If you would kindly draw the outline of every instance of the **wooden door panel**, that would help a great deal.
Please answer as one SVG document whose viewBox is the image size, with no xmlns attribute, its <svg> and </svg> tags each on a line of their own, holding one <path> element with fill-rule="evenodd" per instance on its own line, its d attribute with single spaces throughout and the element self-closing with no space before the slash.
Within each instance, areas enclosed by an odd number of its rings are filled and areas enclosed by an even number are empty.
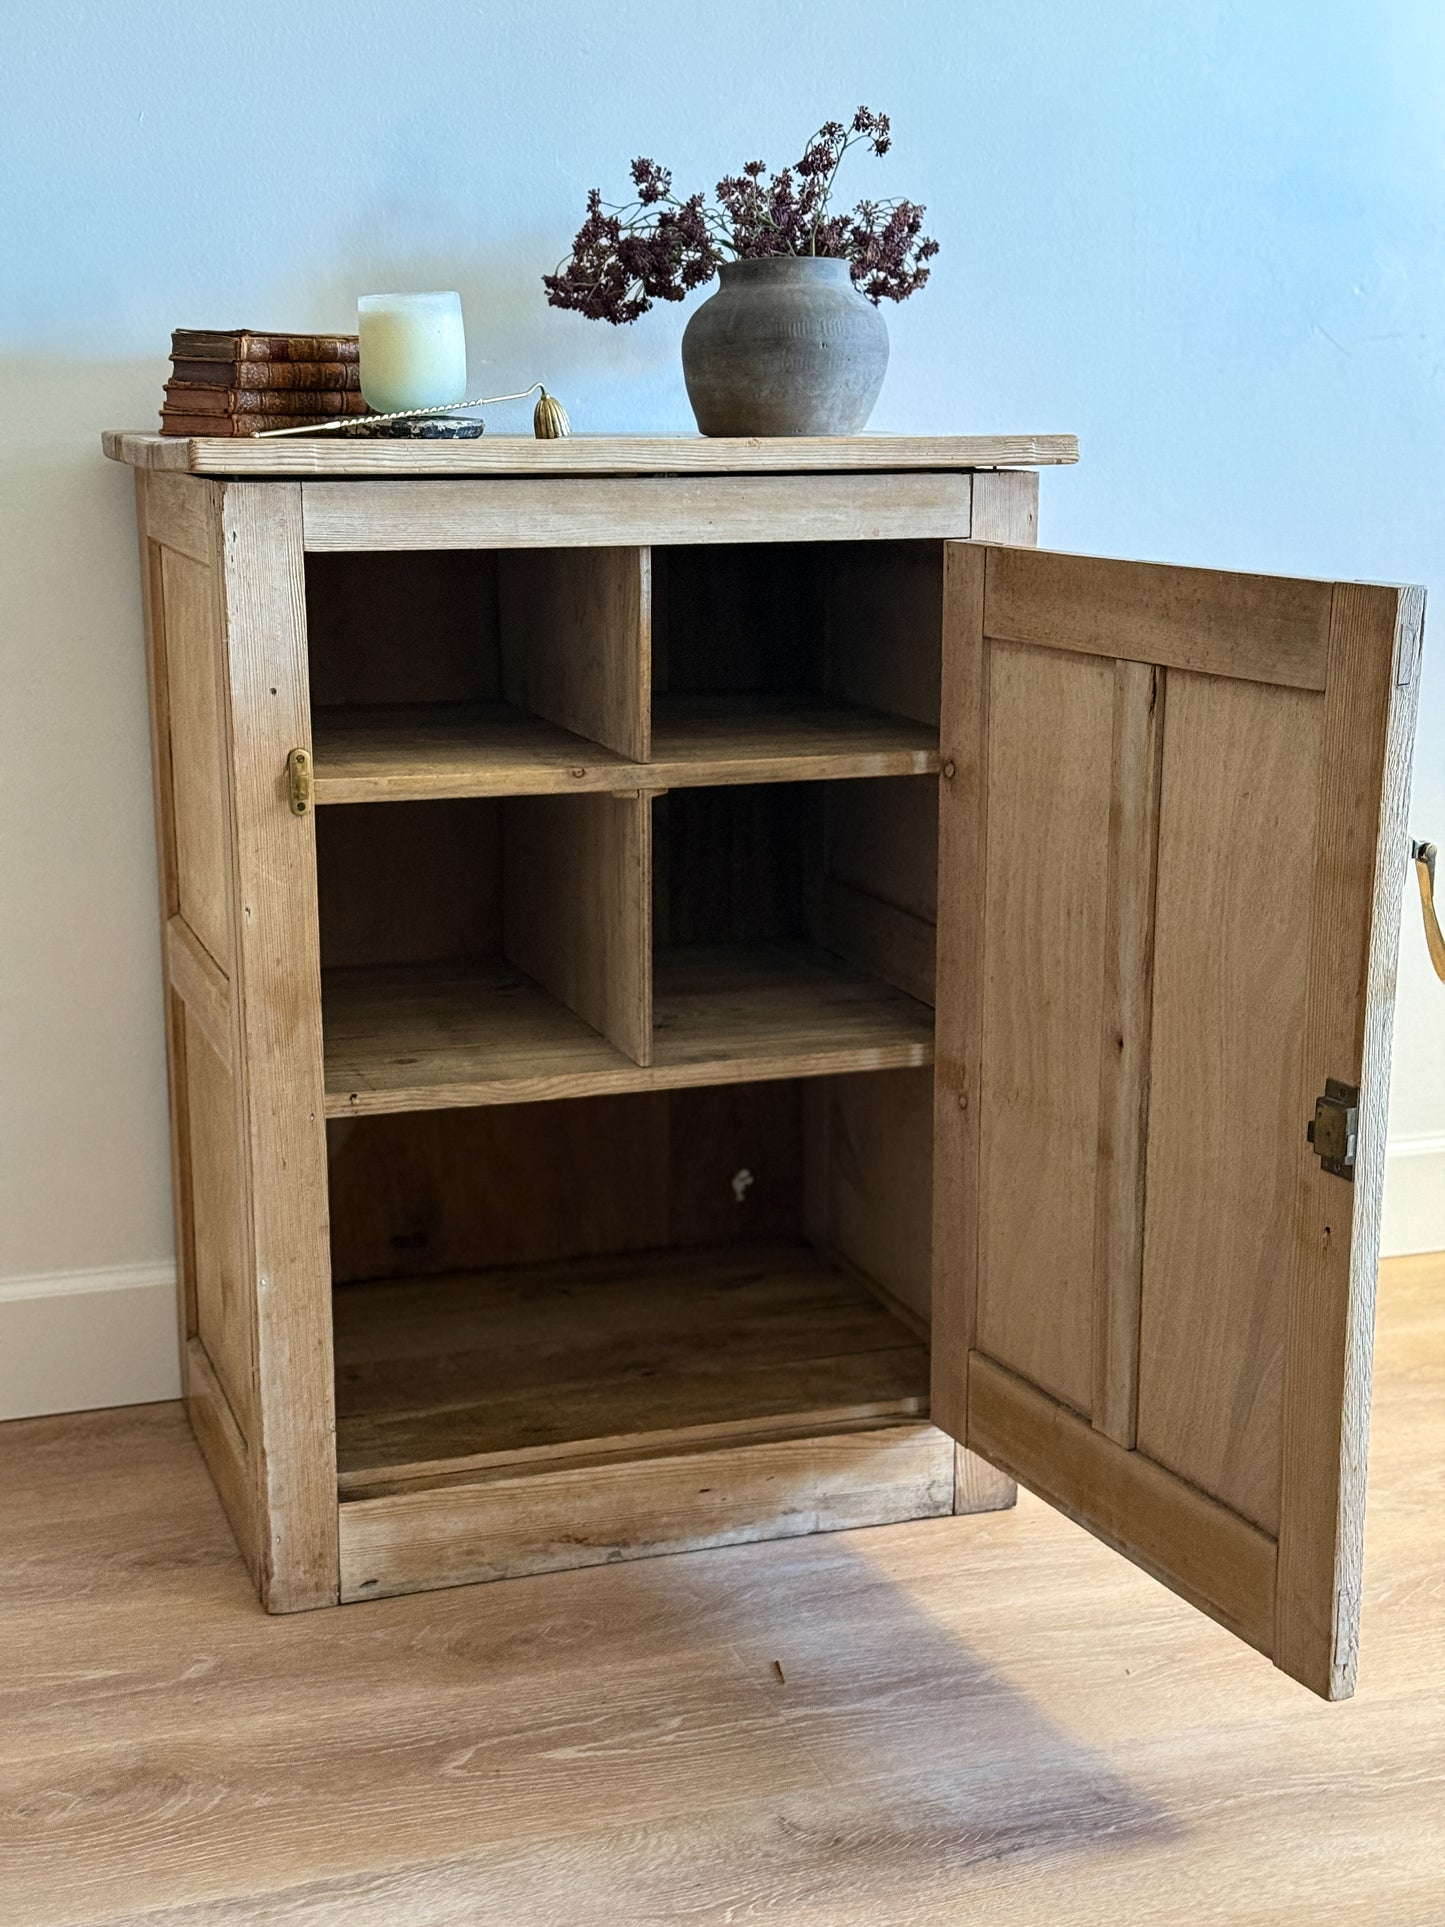
<svg viewBox="0 0 1445 1927">
<path fill-rule="evenodd" d="M 1087 1416 L 1093 1404 L 1093 1251 L 1076 1233 L 1093 1220 L 1097 1168 L 1099 1015 L 1102 987 L 1113 667 L 1098 659 L 1001 643 L 991 651 L 987 684 L 990 823 L 985 851 L 981 1183 L 978 1343 L 990 1356 Z"/>
<path fill-rule="evenodd" d="M 1311 857 L 1314 844 L 1323 698 L 1316 693 L 1172 671 L 1168 678 L 1157 874 L 1136 1440 L 1140 1450 L 1268 1532 L 1278 1530 L 1279 1452 L 1285 1297 L 1279 1282 L 1289 1274 L 1293 1196 L 1304 1129 L 1297 1121 L 1309 945 Z"/>
<path fill-rule="evenodd" d="M 1372 1309 L 1394 961 L 1422 599 L 1418 592 L 1235 576 L 955 542 L 946 562 L 935 1129 L 933 1417 L 964 1444 L 1032 1487 L 1327 1697 L 1353 1687 Z M 1355 1181 L 1325 1173 L 1304 1136 L 1327 1076 L 1362 1091 Z"/>
</svg>

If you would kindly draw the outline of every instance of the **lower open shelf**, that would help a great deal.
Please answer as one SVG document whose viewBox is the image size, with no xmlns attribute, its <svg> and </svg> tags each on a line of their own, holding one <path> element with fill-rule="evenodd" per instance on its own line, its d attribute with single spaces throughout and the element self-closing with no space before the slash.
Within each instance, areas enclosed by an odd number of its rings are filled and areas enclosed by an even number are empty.
<svg viewBox="0 0 1445 1927">
<path fill-rule="evenodd" d="M 327 1115 L 346 1116 L 730 1082 L 921 1066 L 933 1061 L 933 1017 L 928 1006 L 814 946 L 797 942 L 679 947 L 656 954 L 653 1064 L 640 1068 L 527 976 L 501 960 L 475 965 L 429 964 L 351 967 L 326 971 L 323 982 Z"/>
<path fill-rule="evenodd" d="M 787 1244 L 675 1250 L 448 1276 L 338 1286 L 334 1294 L 339 1488 L 343 1499 L 363 1500 L 505 1469 L 515 1473 L 610 1455 L 634 1457 L 710 1444 L 785 1437 L 927 1417 L 928 1351 L 925 1343 L 852 1274 L 809 1245 Z"/>
</svg>

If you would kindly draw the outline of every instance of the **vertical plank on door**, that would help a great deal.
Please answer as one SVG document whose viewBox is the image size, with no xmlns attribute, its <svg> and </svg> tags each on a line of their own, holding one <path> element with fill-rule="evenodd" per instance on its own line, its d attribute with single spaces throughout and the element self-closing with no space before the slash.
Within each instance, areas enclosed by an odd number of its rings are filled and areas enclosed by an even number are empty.
<svg viewBox="0 0 1445 1927">
<path fill-rule="evenodd" d="M 1424 593 L 1345 583 L 1335 588 L 1330 625 L 1315 863 L 1308 881 L 1312 935 L 1300 1076 L 1294 1107 L 1297 1179 L 1284 1350 L 1284 1412 L 1275 1639 L 1275 1663 L 1327 1698 L 1345 1697 L 1353 1690 L 1357 1654 L 1373 1325 L 1398 931 L 1406 869 L 1410 757 L 1418 696 Z M 1328 1076 L 1362 1088 L 1362 1106 L 1354 1185 L 1325 1172 L 1303 1141 L 1298 1120 L 1309 1117 Z"/>
<path fill-rule="evenodd" d="M 1149 664 L 1120 660 L 1114 670 L 1113 742 L 1098 1105 L 1098 1168 L 1094 1254 L 1094 1427 L 1129 1449 L 1135 1444 L 1140 1300 L 1142 1277 L 1154 907 L 1165 689 L 1165 670 Z"/>
<path fill-rule="evenodd" d="M 1278 1531 L 1284 1292 L 1303 1123 L 1299 1095 L 1323 699 L 1315 692 L 1172 669 L 1164 749 L 1158 870 L 1137 1433 L 1138 1449 L 1270 1534 Z"/>
<path fill-rule="evenodd" d="M 989 640 L 987 844 L 984 863 L 983 1072 L 976 1347 L 1087 1417 L 1092 1413 L 1094 1378 L 1094 1226 L 1098 1175 L 1100 1021 L 1103 987 L 1115 672 L 1112 662 Z"/>
<path fill-rule="evenodd" d="M 249 1285 L 256 1308 L 256 1371 L 264 1392 L 256 1441 L 262 1597 L 269 1610 L 286 1611 L 336 1602 L 339 1587 L 332 1347 L 314 817 L 292 815 L 286 792 L 287 757 L 292 747 L 310 748 L 300 485 L 265 481 L 225 486 L 222 524 L 236 893 L 236 972 L 244 1153 L 242 1177 Z"/>
</svg>

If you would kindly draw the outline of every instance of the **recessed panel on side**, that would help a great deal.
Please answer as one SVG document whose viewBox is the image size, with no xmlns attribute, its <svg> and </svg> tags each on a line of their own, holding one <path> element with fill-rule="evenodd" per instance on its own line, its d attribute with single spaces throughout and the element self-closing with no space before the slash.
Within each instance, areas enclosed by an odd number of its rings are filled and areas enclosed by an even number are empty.
<svg viewBox="0 0 1445 1927">
<path fill-rule="evenodd" d="M 190 1265 L 188 1298 L 196 1337 L 204 1349 L 239 1430 L 248 1441 L 253 1434 L 254 1354 L 250 1307 L 243 1281 L 239 1173 L 240 1148 L 235 1089 L 231 1072 L 209 1044 L 199 1026 L 187 1015 L 184 1020 L 185 1115 L 188 1133 L 188 1238 L 183 1261 Z"/>
<path fill-rule="evenodd" d="M 225 732 L 220 697 L 215 593 L 211 573 L 200 563 L 174 551 L 161 550 L 161 576 L 178 910 L 215 961 L 229 974 L 231 870 L 228 821 Z"/>
</svg>

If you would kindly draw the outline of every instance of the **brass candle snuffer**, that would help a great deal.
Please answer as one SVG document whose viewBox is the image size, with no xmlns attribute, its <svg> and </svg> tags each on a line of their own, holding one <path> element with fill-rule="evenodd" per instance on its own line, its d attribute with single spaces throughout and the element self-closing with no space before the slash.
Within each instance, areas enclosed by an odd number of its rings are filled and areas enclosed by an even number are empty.
<svg viewBox="0 0 1445 1927">
<path fill-rule="evenodd" d="M 355 417 L 338 417 L 331 421 L 292 428 L 259 431 L 252 439 L 267 439 L 335 433 L 343 434 L 395 424 L 435 422 L 440 426 L 454 420 L 460 439 L 483 433 L 482 420 L 464 420 L 457 411 L 491 406 L 539 395 L 533 414 L 533 429 L 536 439 L 558 439 L 571 435 L 569 418 L 560 401 L 538 382 L 515 394 L 471 399 L 445 405 Z"/>
</svg>

